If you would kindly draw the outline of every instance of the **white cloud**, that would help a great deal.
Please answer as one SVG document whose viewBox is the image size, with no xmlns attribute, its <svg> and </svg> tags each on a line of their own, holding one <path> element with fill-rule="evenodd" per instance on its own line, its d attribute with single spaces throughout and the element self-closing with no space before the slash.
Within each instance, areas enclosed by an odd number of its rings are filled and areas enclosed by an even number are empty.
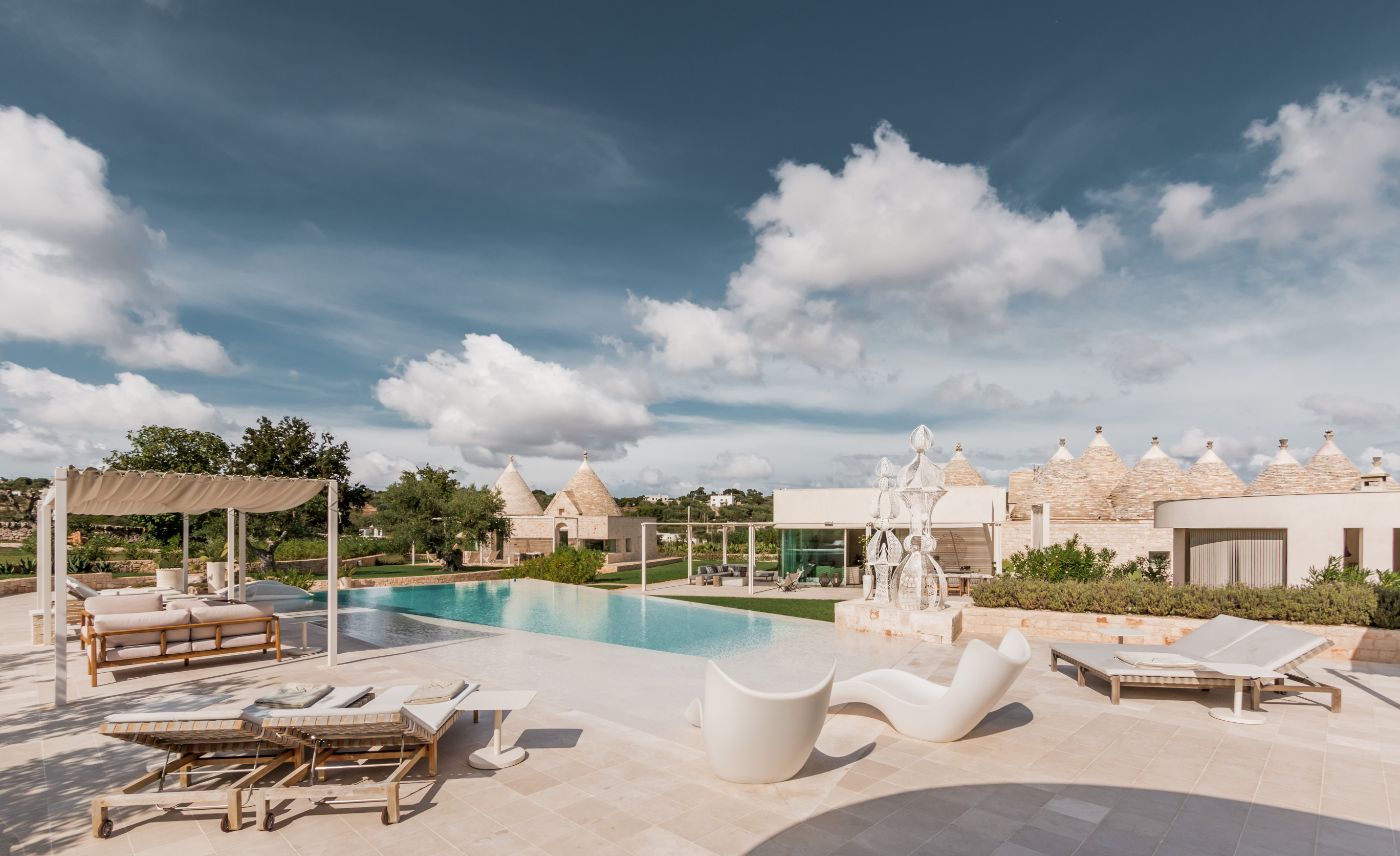
<svg viewBox="0 0 1400 856">
<path fill-rule="evenodd" d="M 773 475 L 772 463 L 765 457 L 753 454 L 744 454 L 736 455 L 729 452 L 722 452 L 716 456 L 713 462 L 700 468 L 700 480 L 705 483 L 724 482 L 729 483 L 750 482 L 767 479 Z"/>
<path fill-rule="evenodd" d="M 1006 388 L 994 383 L 984 383 L 976 371 L 950 376 L 933 388 L 933 401 L 941 407 L 974 410 L 1006 410 L 1022 406 L 1023 402 Z"/>
<path fill-rule="evenodd" d="M 404 471 L 416 470 L 417 466 L 411 461 L 405 458 L 390 456 L 375 450 L 353 457 L 350 463 L 352 479 L 362 483 L 371 489 L 380 490 L 395 482 Z"/>
<path fill-rule="evenodd" d="M 626 448 L 654 429 L 655 420 L 648 408 L 650 392 L 640 380 L 599 362 L 577 369 L 532 358 L 497 336 L 466 335 L 460 356 L 439 350 L 404 364 L 396 376 L 380 380 L 374 389 L 379 402 L 414 422 L 428 426 L 430 443 L 457 446 L 466 461 L 485 466 L 503 465 L 507 453 L 574 459 L 587 449 L 600 461 L 621 456 Z"/>
<path fill-rule="evenodd" d="M 65 457 L 65 447 L 53 432 L 12 419 L 0 419 L 0 456 L 27 462 L 44 462 L 51 463 Z"/>
<path fill-rule="evenodd" d="M 32 369 L 6 361 L 0 364 L 0 408 L 22 415 L 26 421 L 46 427 L 100 431 L 124 431 L 151 424 L 215 431 L 227 430 L 233 425 L 215 408 L 193 395 L 164 389 L 141 375 L 124 372 L 117 374 L 115 384 L 90 384 L 43 369 Z"/>
<path fill-rule="evenodd" d="M 1391 404 L 1369 400 L 1358 396 L 1338 394 L 1314 394 L 1303 399 L 1299 405 L 1332 424 L 1356 427 L 1400 427 L 1400 410 Z"/>
<path fill-rule="evenodd" d="M 737 315 L 732 310 L 705 308 L 686 300 L 669 303 L 645 297 L 629 297 L 628 307 L 637 320 L 636 329 L 649 337 L 654 344 L 653 357 L 666 368 L 675 372 L 701 371 L 721 367 L 731 374 L 739 376 L 751 376 L 757 373 L 758 364 L 753 341 Z"/>
<path fill-rule="evenodd" d="M 1135 334 L 1120 334 L 1109 339 L 1103 358 L 1112 376 L 1122 384 L 1160 382 L 1193 360 L 1189 354 L 1174 345 L 1147 335 Z"/>
<path fill-rule="evenodd" d="M 1062 297 L 1103 272 L 1103 251 L 1115 234 L 1105 221 L 1080 225 L 1064 210 L 1042 215 L 1015 211 L 1001 202 L 981 167 L 936 162 L 914 153 L 905 138 L 884 124 L 875 133 L 873 146 L 856 146 L 838 173 L 814 164 L 782 163 L 774 172 L 778 188 L 758 200 L 746 214 L 758 242 L 753 258 L 730 278 L 725 307 L 710 309 L 687 303 L 678 309 L 672 323 L 658 324 L 659 310 L 649 307 L 637 329 L 651 337 L 662 363 L 672 368 L 694 362 L 701 368 L 722 365 L 738 374 L 753 372 L 747 359 L 721 360 L 720 346 L 696 341 L 695 328 L 723 331 L 732 353 L 744 354 L 746 340 L 762 352 L 789 356 L 826 369 L 845 369 L 861 357 L 861 342 L 849 319 L 838 320 L 838 300 L 860 296 L 872 301 L 897 300 L 948 322 L 999 320 L 1014 296 L 1034 293 Z"/>
<path fill-rule="evenodd" d="M 1389 233 L 1400 220 L 1390 197 L 1397 185 L 1397 166 L 1400 162 L 1400 88 L 1374 82 L 1360 95 L 1325 90 L 1312 105 L 1287 104 L 1272 122 L 1255 121 L 1243 135 L 1250 147 L 1272 146 L 1276 152 L 1261 189 L 1233 204 L 1214 205 L 1214 188 L 1193 182 L 1167 186 L 1157 204 L 1161 212 L 1152 228 L 1171 253 L 1180 258 L 1196 257 L 1234 242 L 1257 242 L 1261 247 L 1276 248 L 1307 240 L 1327 244 Z"/>
<path fill-rule="evenodd" d="M 99 345 L 109 359 L 129 367 L 189 369 L 217 373 L 234 369 L 228 356 L 217 340 L 181 329 L 169 307 L 174 294 L 152 278 L 149 255 L 164 245 L 164 234 L 147 226 L 143 215 L 112 195 L 106 185 L 106 162 L 98 152 L 71 137 L 47 118 L 29 115 L 17 107 L 0 107 L 0 301 L 6 308 L 0 315 L 0 339 L 51 341 L 66 345 Z"/>
<path fill-rule="evenodd" d="M 1393 481 L 1400 473 L 1400 453 L 1388 452 L 1378 447 L 1371 446 L 1366 448 L 1363 454 L 1363 462 L 1357 462 L 1364 473 L 1371 468 L 1371 460 L 1375 457 L 1381 457 L 1381 467 L 1391 474 Z"/>
<path fill-rule="evenodd" d="M 652 466 L 648 466 L 643 468 L 639 471 L 638 478 L 639 483 L 648 487 L 656 487 L 662 484 L 665 480 L 664 474 L 659 468 Z"/>
</svg>

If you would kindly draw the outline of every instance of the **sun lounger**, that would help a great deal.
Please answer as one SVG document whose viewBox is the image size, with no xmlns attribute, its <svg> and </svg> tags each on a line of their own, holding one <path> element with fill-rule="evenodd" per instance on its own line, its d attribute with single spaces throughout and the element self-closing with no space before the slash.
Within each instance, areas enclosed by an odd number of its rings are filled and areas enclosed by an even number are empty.
<svg viewBox="0 0 1400 856">
<path fill-rule="evenodd" d="M 893 669 L 877 669 L 835 684 L 830 702 L 833 706 L 853 702 L 866 704 L 881 712 L 895 730 L 904 735 L 927 741 L 948 742 L 959 740 L 976 727 L 1004 695 L 1030 660 L 1030 647 L 1023 635 L 1014 629 L 1007 632 L 997 649 L 979 640 L 971 641 L 962 655 L 951 683 L 945 687 L 904 671 Z"/>
<path fill-rule="evenodd" d="M 1262 693 L 1319 692 L 1330 694 L 1332 711 L 1340 710 L 1341 689 L 1320 683 L 1297 673 L 1298 666 L 1332 646 L 1330 640 L 1292 627 L 1219 615 L 1169 645 L 1124 645 L 1089 643 L 1056 643 L 1051 649 L 1051 670 L 1057 669 L 1060 660 L 1075 666 L 1079 684 L 1083 687 L 1087 673 L 1109 682 L 1111 703 L 1119 704 L 1122 686 L 1144 687 L 1193 688 L 1235 687 L 1235 678 L 1217 673 L 1204 664 L 1210 661 L 1250 664 L 1289 676 L 1285 680 L 1253 681 L 1250 685 L 1253 704 L 1257 710 Z M 1199 665 L 1195 668 L 1165 665 L 1135 666 L 1117 657 L 1122 652 L 1176 654 Z"/>
<path fill-rule="evenodd" d="M 438 742 L 462 713 L 457 706 L 480 685 L 468 682 L 462 690 L 446 701 L 423 705 L 407 703 L 420 685 L 390 686 L 377 691 L 360 707 L 271 712 L 260 721 L 265 733 L 273 733 L 309 748 L 312 754 L 276 783 L 255 793 L 258 828 L 267 831 L 275 827 L 275 804 L 291 799 L 334 800 L 340 802 L 385 802 L 380 821 L 387 825 L 399 821 L 399 785 L 419 762 L 427 760 L 429 776 L 437 776 Z M 394 770 L 378 783 L 325 784 L 328 774 L 339 768 L 366 769 L 366 763 L 385 762 Z"/>
<path fill-rule="evenodd" d="M 92 835 L 103 838 L 110 837 L 113 827 L 108 811 L 113 807 L 146 806 L 224 809 L 221 827 L 227 833 L 241 826 L 243 800 L 249 789 L 284 765 L 299 763 L 306 746 L 288 735 L 267 731 L 260 722 L 270 709 L 256 705 L 241 707 L 217 706 L 191 710 L 157 710 L 112 714 L 99 727 L 100 734 L 166 752 L 166 762 L 114 791 L 97 796 L 91 802 Z M 303 715 L 320 708 L 341 709 L 367 694 L 369 686 L 336 687 L 314 704 L 299 711 Z M 179 776 L 179 790 L 166 790 L 164 779 L 173 773 Z M 223 777 L 238 774 L 235 780 L 211 787 Z M 197 771 L 215 771 L 196 780 Z M 144 790 L 155 782 L 156 792 Z"/>
</svg>

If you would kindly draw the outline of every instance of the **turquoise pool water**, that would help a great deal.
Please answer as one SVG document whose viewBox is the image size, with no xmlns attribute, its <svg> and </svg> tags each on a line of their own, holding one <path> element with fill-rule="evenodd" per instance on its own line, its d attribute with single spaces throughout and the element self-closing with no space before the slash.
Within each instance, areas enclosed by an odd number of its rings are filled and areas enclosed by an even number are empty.
<svg viewBox="0 0 1400 856">
<path fill-rule="evenodd" d="M 814 640 L 824 628 L 807 626 L 803 620 L 778 618 L 742 611 L 626 595 L 613 595 L 604 591 L 525 580 L 419 586 L 366 588 L 340 591 L 338 601 L 340 605 L 436 617 L 477 624 L 704 657 L 725 657 L 760 647 L 805 639 Z M 325 592 L 315 596 L 323 604 Z"/>
</svg>

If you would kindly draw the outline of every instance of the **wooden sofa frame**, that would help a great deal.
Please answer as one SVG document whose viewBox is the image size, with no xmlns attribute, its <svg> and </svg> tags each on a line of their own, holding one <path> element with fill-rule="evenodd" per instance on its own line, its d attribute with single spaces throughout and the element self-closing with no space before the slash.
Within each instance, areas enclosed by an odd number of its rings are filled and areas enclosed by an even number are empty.
<svg viewBox="0 0 1400 856">
<path fill-rule="evenodd" d="M 105 631 L 87 630 L 86 647 L 88 655 L 88 669 L 91 686 L 96 687 L 98 669 L 139 665 L 180 660 L 188 667 L 190 659 L 213 656 L 243 654 L 273 650 L 277 661 L 281 662 L 280 625 L 278 616 L 240 617 L 216 621 Z M 109 662 L 105 661 L 107 638 L 115 636 L 159 632 L 160 655 Z M 167 653 L 167 633 L 173 631 L 190 631 L 213 626 L 215 646 L 212 650 Z M 264 626 L 265 641 L 260 644 L 223 649 L 223 626 L 253 624 L 261 622 Z"/>
</svg>

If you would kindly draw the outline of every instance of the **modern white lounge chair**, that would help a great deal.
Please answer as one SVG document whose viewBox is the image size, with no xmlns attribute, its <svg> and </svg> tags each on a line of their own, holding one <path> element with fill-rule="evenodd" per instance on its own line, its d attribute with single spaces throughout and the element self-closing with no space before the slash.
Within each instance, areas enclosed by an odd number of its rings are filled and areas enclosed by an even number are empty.
<svg viewBox="0 0 1400 856">
<path fill-rule="evenodd" d="M 996 649 L 979 640 L 971 640 L 961 658 L 951 684 L 945 687 L 904 671 L 889 669 L 874 670 L 834 685 L 831 705 L 859 702 L 879 710 L 895 730 L 906 736 L 934 742 L 952 742 L 960 739 L 973 729 L 1004 695 L 1030 660 L 1030 648 L 1024 636 L 1015 629 L 1008 631 Z"/>
<path fill-rule="evenodd" d="M 775 783 L 792 778 L 803 766 L 811 754 L 824 723 L 834 680 L 835 662 L 822 680 L 811 688 L 795 692 L 765 692 L 744 687 L 724 673 L 716 663 L 707 662 L 703 705 L 693 701 L 687 712 L 688 721 L 702 729 L 705 748 L 712 771 L 722 780 L 746 784 Z"/>
</svg>

